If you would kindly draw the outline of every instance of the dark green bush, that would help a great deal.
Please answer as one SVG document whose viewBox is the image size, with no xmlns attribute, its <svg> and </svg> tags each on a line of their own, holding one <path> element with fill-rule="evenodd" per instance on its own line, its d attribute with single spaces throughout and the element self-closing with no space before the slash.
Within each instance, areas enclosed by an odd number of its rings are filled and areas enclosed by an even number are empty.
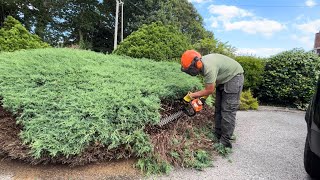
<svg viewBox="0 0 320 180">
<path fill-rule="evenodd" d="M 190 47 L 190 43 L 189 39 L 180 32 L 176 27 L 169 25 L 164 25 L 161 23 L 153 23 L 149 25 L 144 25 L 138 30 L 127 37 L 118 47 L 114 52 L 115 54 L 124 55 L 137 58 L 146 58 L 153 59 L 158 61 L 167 60 L 173 60 L 180 59 L 181 54 Z"/>
<path fill-rule="evenodd" d="M 265 61 L 259 58 L 250 56 L 239 56 L 235 58 L 239 63 L 240 63 L 244 70 L 244 75 L 245 79 L 244 84 L 244 90 L 246 90 L 250 89 L 254 92 L 261 84 L 263 77 L 263 75 L 262 77 L 264 71 Z"/>
<path fill-rule="evenodd" d="M 296 106 L 304 104 L 309 102 L 310 98 L 314 91 L 314 89 L 319 73 L 320 58 L 315 54 L 311 52 L 306 52 L 300 49 L 294 49 L 292 50 L 283 52 L 276 55 L 270 58 L 266 64 L 262 84 L 260 88 L 260 100 L 270 103 L 274 103 L 283 105 Z"/>
<path fill-rule="evenodd" d="M 3 51 L 8 51 L 10 52 L 22 49 L 26 49 L 45 48 L 50 46 L 46 43 L 41 41 L 41 39 L 36 35 L 34 35 L 28 32 L 25 27 L 22 26 L 22 24 L 11 16 L 8 16 L 4 22 L 3 26 L 0 30 L 0 52 Z"/>
</svg>

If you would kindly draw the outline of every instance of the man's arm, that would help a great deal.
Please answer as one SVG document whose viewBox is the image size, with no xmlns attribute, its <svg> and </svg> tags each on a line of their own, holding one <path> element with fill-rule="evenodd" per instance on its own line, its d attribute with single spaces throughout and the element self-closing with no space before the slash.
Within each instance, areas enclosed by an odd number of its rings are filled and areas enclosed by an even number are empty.
<svg viewBox="0 0 320 180">
<path fill-rule="evenodd" d="M 215 89 L 215 84 L 211 83 L 212 84 L 206 84 L 205 89 L 189 94 L 191 98 L 198 98 L 204 96 L 208 96 L 212 94 L 213 94 L 213 93 Z"/>
</svg>

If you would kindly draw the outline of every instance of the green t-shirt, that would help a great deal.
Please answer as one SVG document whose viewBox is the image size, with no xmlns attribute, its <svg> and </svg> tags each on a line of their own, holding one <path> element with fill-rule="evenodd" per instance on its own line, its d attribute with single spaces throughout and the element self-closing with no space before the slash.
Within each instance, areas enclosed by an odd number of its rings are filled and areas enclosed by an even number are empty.
<svg viewBox="0 0 320 180">
<path fill-rule="evenodd" d="M 235 75 L 243 73 L 244 71 L 241 65 L 236 61 L 235 60 L 224 55 L 218 54 L 209 54 L 202 57 L 203 67 L 203 72 L 204 80 L 206 84 L 210 84 L 213 83 L 217 85 L 226 83 L 227 82 L 232 79 Z"/>
</svg>

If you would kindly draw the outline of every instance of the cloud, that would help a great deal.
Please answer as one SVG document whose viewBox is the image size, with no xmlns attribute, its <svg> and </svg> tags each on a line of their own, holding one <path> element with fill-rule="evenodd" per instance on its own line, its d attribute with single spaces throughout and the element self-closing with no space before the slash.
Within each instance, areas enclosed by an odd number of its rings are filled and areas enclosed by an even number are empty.
<svg viewBox="0 0 320 180">
<path fill-rule="evenodd" d="M 220 25 L 220 20 L 216 17 L 211 17 L 209 18 L 205 18 L 204 21 L 205 23 L 210 25 L 210 27 L 214 28 L 218 28 Z"/>
<path fill-rule="evenodd" d="M 214 18 L 211 23 L 211 27 L 216 28 L 220 25 L 219 24 L 218 20 L 214 20 Z"/>
<path fill-rule="evenodd" d="M 306 23 L 296 25 L 297 29 L 298 29 L 303 32 L 306 33 L 314 33 L 319 32 L 320 28 L 320 19 L 315 20 L 311 21 L 310 21 Z"/>
<path fill-rule="evenodd" d="M 210 5 L 209 7 L 209 11 L 211 14 L 218 15 L 219 19 L 224 20 L 230 20 L 233 18 L 237 18 L 244 17 L 253 16 L 253 14 L 246 10 L 239 8 L 235 6 L 219 5 Z"/>
<path fill-rule="evenodd" d="M 262 57 L 269 57 L 273 55 L 277 54 L 285 50 L 286 49 L 280 48 L 238 48 L 236 52 L 237 55 L 246 55 Z"/>
<path fill-rule="evenodd" d="M 311 7 L 313 7 L 317 5 L 317 3 L 313 0 L 308 0 L 305 2 L 306 6 Z"/>
<path fill-rule="evenodd" d="M 224 25 L 226 30 L 228 31 L 237 30 L 241 30 L 247 33 L 252 34 L 256 34 L 260 33 L 264 35 L 265 36 L 272 36 L 273 33 L 280 31 L 286 28 L 285 27 L 285 26 L 280 23 L 276 21 L 266 19 L 262 19 L 260 20 L 256 20 L 240 21 L 231 23 L 227 23 Z"/>
<path fill-rule="evenodd" d="M 290 36 L 292 40 L 297 41 L 295 42 L 301 43 L 309 49 L 313 49 L 314 43 L 315 34 L 320 31 L 320 19 L 316 19 L 314 20 L 308 20 L 308 22 L 297 24 L 293 24 L 293 27 L 300 31 L 298 31 Z"/>
<path fill-rule="evenodd" d="M 278 32 L 286 28 L 285 26 L 278 22 L 274 20 L 270 20 L 268 19 L 255 16 L 255 14 L 249 11 L 235 6 L 221 5 L 210 5 L 208 8 L 210 13 L 213 15 L 209 19 L 211 28 L 218 29 L 223 29 L 227 31 L 239 30 L 249 34 L 261 34 L 265 36 L 272 36 L 274 32 Z"/>
</svg>

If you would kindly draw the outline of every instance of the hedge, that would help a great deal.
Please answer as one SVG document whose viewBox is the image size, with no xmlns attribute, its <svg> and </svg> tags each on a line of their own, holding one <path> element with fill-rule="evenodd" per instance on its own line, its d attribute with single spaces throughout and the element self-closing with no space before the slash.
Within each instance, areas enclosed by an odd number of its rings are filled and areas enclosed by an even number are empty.
<svg viewBox="0 0 320 180">
<path fill-rule="evenodd" d="M 283 52 L 276 55 L 270 58 L 266 64 L 265 71 L 263 75 L 263 79 L 262 83 L 260 87 L 260 92 L 259 99 L 265 102 L 279 104 L 288 106 L 292 106 L 301 107 L 305 104 L 308 103 L 311 97 L 314 92 L 314 88 L 319 74 L 320 58 L 316 54 L 299 49 L 295 49 Z"/>
<path fill-rule="evenodd" d="M 265 60 L 251 56 L 239 56 L 234 59 L 240 63 L 244 70 L 244 75 L 245 79 L 244 84 L 244 90 L 246 90 L 250 89 L 254 92 L 256 91 L 261 84 L 263 77 L 264 70 L 265 64 Z"/>
</svg>

